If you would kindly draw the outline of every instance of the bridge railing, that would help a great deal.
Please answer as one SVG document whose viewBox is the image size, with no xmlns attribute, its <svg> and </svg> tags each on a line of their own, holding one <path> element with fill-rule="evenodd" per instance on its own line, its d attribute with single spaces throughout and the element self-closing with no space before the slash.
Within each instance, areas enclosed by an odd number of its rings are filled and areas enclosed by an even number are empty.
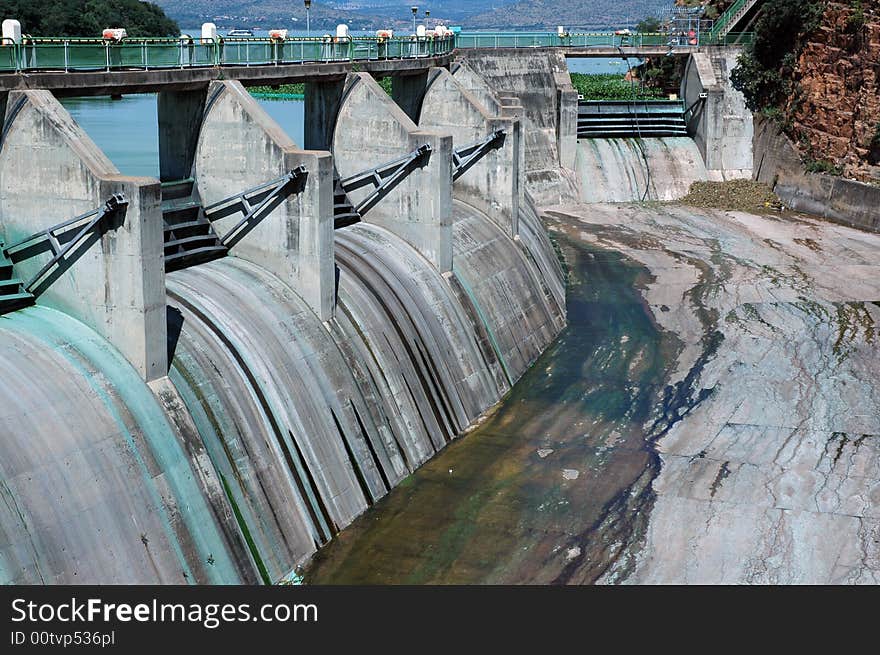
<svg viewBox="0 0 880 655">
<path fill-rule="evenodd" d="M 386 39 L 372 38 L 296 38 L 281 40 L 265 38 L 222 38 L 217 40 L 193 38 L 146 38 L 126 39 L 120 42 L 88 38 L 58 38 L 26 37 L 19 45 L 7 38 L 0 41 L 0 73 L 34 70 L 61 71 L 100 71 L 205 67 L 226 65 L 247 66 L 365 60 L 404 59 L 450 54 L 456 45 L 452 36 L 445 38 L 407 37 Z"/>
<path fill-rule="evenodd" d="M 710 38 L 717 39 L 724 29 L 732 19 L 746 4 L 748 0 L 736 0 L 713 24 L 709 34 Z"/>
<path fill-rule="evenodd" d="M 561 34 L 554 32 L 461 32 L 456 37 L 456 48 L 512 48 L 557 47 L 637 47 L 666 45 L 669 40 L 669 35 L 661 33 L 642 33 L 620 34 L 613 32 L 569 33 Z"/>
</svg>

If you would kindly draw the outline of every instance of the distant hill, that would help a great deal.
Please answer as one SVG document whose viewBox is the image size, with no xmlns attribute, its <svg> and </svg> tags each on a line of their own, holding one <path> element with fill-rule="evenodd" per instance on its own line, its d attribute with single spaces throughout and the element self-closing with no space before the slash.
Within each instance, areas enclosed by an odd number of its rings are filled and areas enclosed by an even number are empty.
<svg viewBox="0 0 880 655">
<path fill-rule="evenodd" d="M 464 24 L 469 27 L 480 28 L 503 28 L 554 29 L 560 25 L 569 29 L 596 29 L 632 27 L 640 20 L 649 16 L 659 16 L 673 5 L 669 0 L 594 0 L 587 2 L 583 0 L 520 0 L 501 8 L 475 14 L 467 19 Z"/>
<path fill-rule="evenodd" d="M 424 9 L 431 9 L 430 26 L 438 21 L 470 28 L 502 29 L 525 28 L 553 29 L 557 26 L 592 28 L 633 25 L 639 20 L 649 15 L 656 15 L 672 5 L 672 0 L 439 0 L 432 2 L 413 0 L 315 0 L 312 5 L 311 24 L 314 29 L 326 31 L 343 21 L 353 29 L 375 29 L 380 27 L 411 28 L 410 5 L 420 5 L 419 20 L 424 23 Z M 305 25 L 305 9 L 300 0 L 166 0 L 154 0 L 183 27 L 193 28 L 206 21 L 216 22 L 220 27 L 285 28 L 303 29 Z"/>
</svg>

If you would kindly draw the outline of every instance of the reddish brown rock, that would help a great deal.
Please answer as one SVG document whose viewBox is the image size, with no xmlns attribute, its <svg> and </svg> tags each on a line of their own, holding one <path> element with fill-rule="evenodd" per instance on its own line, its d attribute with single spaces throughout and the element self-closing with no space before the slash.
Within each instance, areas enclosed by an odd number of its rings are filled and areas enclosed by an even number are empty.
<svg viewBox="0 0 880 655">
<path fill-rule="evenodd" d="M 790 101 L 787 108 L 793 122 L 793 137 L 807 158 L 831 161 L 842 168 L 846 175 L 865 180 L 877 179 L 876 142 L 880 128 L 880 0 L 862 0 L 863 21 L 859 20 L 853 3 L 829 2 L 820 27 L 810 35 L 800 55 L 795 76 L 800 91 Z"/>
</svg>

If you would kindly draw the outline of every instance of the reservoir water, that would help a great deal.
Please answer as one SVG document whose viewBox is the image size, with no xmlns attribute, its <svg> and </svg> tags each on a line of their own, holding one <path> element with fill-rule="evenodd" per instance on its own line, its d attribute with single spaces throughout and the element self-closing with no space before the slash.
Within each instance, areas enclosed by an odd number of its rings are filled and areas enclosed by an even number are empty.
<svg viewBox="0 0 880 655">
<path fill-rule="evenodd" d="M 115 100 L 105 97 L 65 98 L 60 101 L 74 118 L 119 169 L 124 175 L 159 177 L 157 101 L 155 94 L 134 94 Z M 258 98 L 258 102 L 267 112 L 291 137 L 298 145 L 303 146 L 304 104 L 302 100 L 285 98 L 281 99 Z"/>
</svg>

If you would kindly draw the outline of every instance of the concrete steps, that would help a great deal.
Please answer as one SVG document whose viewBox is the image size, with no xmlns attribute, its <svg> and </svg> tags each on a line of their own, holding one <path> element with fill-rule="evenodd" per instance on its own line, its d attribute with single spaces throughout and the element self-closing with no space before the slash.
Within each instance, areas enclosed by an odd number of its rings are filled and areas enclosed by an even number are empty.
<svg viewBox="0 0 880 655">
<path fill-rule="evenodd" d="M 35 299 L 33 295 L 25 291 L 22 280 L 16 276 L 12 263 L 4 254 L 4 244 L 0 240 L 0 314 L 15 310 L 33 303 Z"/>
<path fill-rule="evenodd" d="M 342 187 L 340 177 L 335 175 L 334 184 L 334 228 L 337 229 L 351 225 L 361 221 L 362 217 L 356 210 L 347 193 Z"/>
<path fill-rule="evenodd" d="M 577 135 L 579 139 L 594 138 L 623 138 L 687 136 L 687 126 L 683 117 L 683 103 L 676 101 L 588 101 L 579 103 Z"/>
<path fill-rule="evenodd" d="M 205 217 L 203 209 L 200 204 L 194 197 L 194 184 L 192 180 L 182 180 L 175 182 L 163 184 L 164 255 L 166 272 L 182 269 L 194 264 L 212 260 L 225 256 L 229 249 L 222 244 L 211 222 Z"/>
</svg>

